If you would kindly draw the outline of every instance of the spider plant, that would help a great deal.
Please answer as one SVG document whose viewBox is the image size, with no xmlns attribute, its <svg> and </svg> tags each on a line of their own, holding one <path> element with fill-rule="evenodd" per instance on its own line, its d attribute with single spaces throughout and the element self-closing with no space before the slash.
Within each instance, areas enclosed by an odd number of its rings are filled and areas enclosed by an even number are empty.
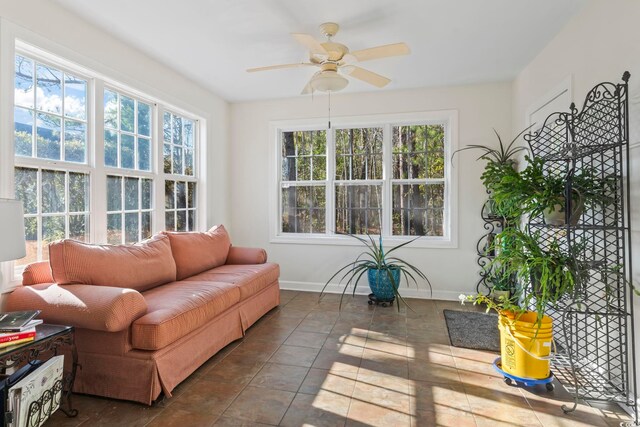
<svg viewBox="0 0 640 427">
<path fill-rule="evenodd" d="M 372 236 L 366 233 L 366 238 L 357 235 L 342 233 L 336 234 L 342 234 L 358 240 L 365 246 L 365 250 L 358 255 L 355 260 L 343 266 L 328 279 L 321 292 L 321 298 L 333 279 L 340 277 L 338 284 L 343 285 L 340 302 L 341 307 L 345 296 L 350 289 L 353 296 L 355 296 L 357 285 L 362 276 L 373 270 L 384 275 L 389 279 L 398 309 L 400 309 L 400 301 L 408 305 L 399 292 L 399 287 L 402 275 L 407 283 L 412 283 L 417 287 L 420 280 L 425 281 L 432 294 L 432 287 L 428 277 L 419 269 L 410 263 L 395 256 L 389 256 L 399 249 L 410 244 L 422 236 L 419 236 L 399 244 L 385 251 L 382 235 L 377 240 Z M 373 291 L 373 287 L 370 282 Z"/>
<path fill-rule="evenodd" d="M 522 131 L 507 145 L 504 144 L 502 139 L 494 127 L 493 131 L 497 136 L 499 144 L 499 148 L 497 148 L 479 144 L 474 144 L 468 145 L 453 152 L 451 160 L 459 152 L 469 150 L 479 150 L 483 153 L 476 160 L 485 160 L 491 163 L 502 165 L 513 165 L 515 162 L 515 156 L 520 152 L 529 150 L 524 146 L 514 146 L 517 140 L 534 125 L 531 125 Z"/>
</svg>

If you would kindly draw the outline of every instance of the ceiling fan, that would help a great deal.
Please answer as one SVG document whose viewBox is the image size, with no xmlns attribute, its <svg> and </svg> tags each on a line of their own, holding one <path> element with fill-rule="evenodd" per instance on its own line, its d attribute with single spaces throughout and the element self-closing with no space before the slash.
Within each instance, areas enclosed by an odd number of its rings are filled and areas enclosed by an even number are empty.
<svg viewBox="0 0 640 427">
<path fill-rule="evenodd" d="M 341 74 L 344 74 L 372 85 L 381 88 L 387 85 L 391 79 L 352 64 L 365 61 L 409 54 L 410 50 L 407 44 L 403 42 L 375 47 L 351 52 L 347 46 L 331 41 L 339 29 L 339 25 L 329 21 L 319 26 L 321 33 L 327 38 L 327 42 L 320 42 L 310 35 L 301 33 L 291 33 L 295 39 L 309 50 L 309 62 L 274 65 L 247 69 L 247 72 L 265 71 L 269 70 L 312 66 L 320 68 L 311 78 L 304 88 L 302 94 L 312 93 L 313 91 L 334 92 L 344 89 L 349 81 Z"/>
</svg>

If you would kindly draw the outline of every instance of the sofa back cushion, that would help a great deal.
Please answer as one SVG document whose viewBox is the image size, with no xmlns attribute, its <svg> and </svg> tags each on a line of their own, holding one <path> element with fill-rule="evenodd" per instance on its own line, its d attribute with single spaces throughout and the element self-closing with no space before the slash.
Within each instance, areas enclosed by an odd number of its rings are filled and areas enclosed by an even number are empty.
<svg viewBox="0 0 640 427">
<path fill-rule="evenodd" d="M 55 242 L 49 245 L 51 268 L 55 282 L 61 285 L 85 283 L 90 285 L 129 288 L 142 291 L 176 280 L 176 266 L 171 253 L 171 247 L 168 236 L 162 235 L 157 235 L 147 240 L 133 245 L 99 245 L 89 244 L 67 239 Z"/>
<path fill-rule="evenodd" d="M 162 232 L 169 237 L 171 247 L 177 270 L 177 280 L 181 280 L 202 272 L 225 264 L 229 251 L 231 245 L 228 233 L 223 225 L 218 225 L 205 232 Z"/>
</svg>

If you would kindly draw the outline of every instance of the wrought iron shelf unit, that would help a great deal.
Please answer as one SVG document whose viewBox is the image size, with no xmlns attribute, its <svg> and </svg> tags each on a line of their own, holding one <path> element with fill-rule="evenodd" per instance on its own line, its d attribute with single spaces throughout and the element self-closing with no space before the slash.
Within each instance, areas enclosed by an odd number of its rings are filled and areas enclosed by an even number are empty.
<svg viewBox="0 0 640 427">
<path fill-rule="evenodd" d="M 491 262 L 495 255 L 492 251 L 492 246 L 493 238 L 504 229 L 504 218 L 492 214 L 491 204 L 492 204 L 490 197 L 484 204 L 481 211 L 481 216 L 484 223 L 485 234 L 478 240 L 476 247 L 478 256 L 477 263 L 481 268 L 479 273 L 480 277 L 476 287 L 477 292 L 487 292 L 491 290 L 493 286 L 492 278 L 495 268 Z"/>
<path fill-rule="evenodd" d="M 630 75 L 625 71 L 621 83 L 599 83 L 588 94 L 580 111 L 572 104 L 569 112 L 552 113 L 537 131 L 525 136 L 533 156 L 545 159 L 545 173 L 566 177 L 564 198 L 566 205 L 565 222 L 569 224 L 575 173 L 587 170 L 608 184 L 602 191 L 609 202 L 586 206 L 577 224 L 562 226 L 545 225 L 542 215 L 529 219 L 529 227 L 543 245 L 554 241 L 573 253 L 587 272 L 577 284 L 574 293 L 547 310 L 554 321 L 554 336 L 559 349 L 552 363 L 555 376 L 575 395 L 575 404 L 571 407 L 563 407 L 566 413 L 575 410 L 578 400 L 583 399 L 616 402 L 628 408 L 637 422 L 635 349 L 634 332 L 633 293 L 630 286 L 632 274 L 630 217 L 628 80 Z"/>
</svg>

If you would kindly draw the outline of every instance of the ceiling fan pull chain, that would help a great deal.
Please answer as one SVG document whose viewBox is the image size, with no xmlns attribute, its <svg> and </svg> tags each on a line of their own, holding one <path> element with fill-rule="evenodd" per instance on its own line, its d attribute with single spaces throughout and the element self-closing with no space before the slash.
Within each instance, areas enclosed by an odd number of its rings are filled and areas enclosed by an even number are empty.
<svg viewBox="0 0 640 427">
<path fill-rule="evenodd" d="M 328 91 L 328 129 L 331 129 L 331 91 Z"/>
</svg>

